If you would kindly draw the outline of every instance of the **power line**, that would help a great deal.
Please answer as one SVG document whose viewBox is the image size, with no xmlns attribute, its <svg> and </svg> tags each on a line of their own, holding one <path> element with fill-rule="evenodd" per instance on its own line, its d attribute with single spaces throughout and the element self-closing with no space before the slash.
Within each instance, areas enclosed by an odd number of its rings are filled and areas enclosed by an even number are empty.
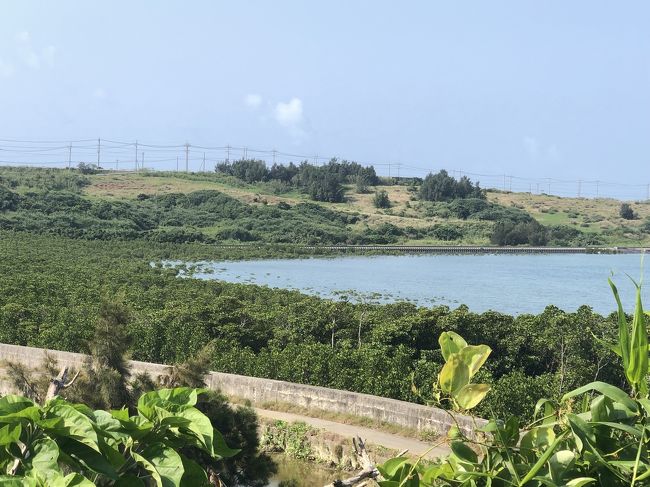
<svg viewBox="0 0 650 487">
<path fill-rule="evenodd" d="M 253 158 L 264 161 L 269 166 L 273 163 L 285 164 L 289 162 L 311 161 L 316 165 L 335 159 L 341 161 L 347 159 L 280 151 L 276 148 L 270 149 L 252 148 L 248 146 L 218 145 L 163 144 L 143 143 L 139 140 L 131 141 L 83 138 L 66 141 L 0 138 L 0 165 L 72 167 L 74 154 L 74 162 L 87 162 L 96 159 L 97 165 L 101 165 L 103 159 L 111 168 L 114 164 L 107 161 L 134 161 L 134 170 L 143 168 L 143 148 L 151 155 L 148 161 L 150 170 L 179 170 L 178 163 L 176 167 L 172 164 L 178 157 L 181 150 L 185 151 L 185 172 L 193 169 L 206 172 L 208 163 L 239 158 Z M 592 198 L 613 197 L 619 199 L 650 200 L 650 184 L 641 182 L 635 184 L 579 178 L 574 180 L 555 177 L 540 177 L 474 172 L 447 167 L 448 172 L 459 178 L 466 176 L 477 182 L 483 187 L 518 192 L 539 193 L 544 192 L 561 196 L 574 196 Z M 397 168 L 397 178 L 410 177 L 423 177 L 432 172 L 436 172 L 444 166 L 434 168 L 406 162 L 369 163 L 357 161 L 361 165 L 375 167 L 380 174 L 393 176 Z M 203 153 L 201 158 L 192 157 L 191 148 L 200 149 Z"/>
</svg>

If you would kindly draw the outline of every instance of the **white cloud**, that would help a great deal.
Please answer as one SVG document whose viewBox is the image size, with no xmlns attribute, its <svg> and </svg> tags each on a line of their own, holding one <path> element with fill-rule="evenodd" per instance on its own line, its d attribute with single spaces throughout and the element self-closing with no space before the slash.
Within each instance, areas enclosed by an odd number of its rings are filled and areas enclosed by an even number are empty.
<svg viewBox="0 0 650 487">
<path fill-rule="evenodd" d="M 294 97 L 287 103 L 280 102 L 276 105 L 274 114 L 277 121 L 283 126 L 291 128 L 295 128 L 299 126 L 303 119 L 303 106 L 302 101 L 298 98 Z"/>
<path fill-rule="evenodd" d="M 262 101 L 262 96 L 258 94 L 248 94 L 244 99 L 244 103 L 249 107 L 255 109 L 259 107 L 261 105 Z"/>
<path fill-rule="evenodd" d="M 107 93 L 105 89 L 100 87 L 96 87 L 92 94 L 93 96 L 94 97 L 100 99 L 104 99 L 107 97 Z"/>
</svg>

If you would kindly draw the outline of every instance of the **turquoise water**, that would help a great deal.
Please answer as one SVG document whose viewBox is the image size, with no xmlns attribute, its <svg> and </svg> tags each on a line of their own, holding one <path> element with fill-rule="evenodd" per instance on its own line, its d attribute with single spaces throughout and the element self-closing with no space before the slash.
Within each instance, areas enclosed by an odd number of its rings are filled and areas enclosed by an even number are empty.
<svg viewBox="0 0 650 487">
<path fill-rule="evenodd" d="M 589 254 L 522 254 L 518 255 L 448 255 L 376 256 L 202 263 L 201 270 L 195 273 L 195 277 L 241 283 L 252 283 L 274 287 L 299 290 L 306 293 L 327 297 L 335 296 L 337 291 L 354 290 L 365 295 L 376 294 L 375 298 L 381 302 L 407 300 L 423 306 L 447 305 L 453 308 L 464 303 L 473 311 L 495 310 L 511 314 L 538 313 L 551 303 L 567 311 L 573 311 L 585 303 L 601 314 L 614 311 L 614 301 L 606 279 L 613 273 L 626 307 L 632 308 L 634 303 L 634 288 L 625 272 L 636 279 L 640 277 L 641 256 L 637 254 L 603 255 Z M 646 302 L 649 295 L 646 288 L 644 295 Z"/>
</svg>

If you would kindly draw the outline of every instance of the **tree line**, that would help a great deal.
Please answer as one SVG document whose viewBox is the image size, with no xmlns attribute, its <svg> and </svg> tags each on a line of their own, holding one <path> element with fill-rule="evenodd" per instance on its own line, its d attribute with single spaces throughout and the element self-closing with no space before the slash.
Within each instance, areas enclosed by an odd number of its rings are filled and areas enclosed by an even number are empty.
<svg viewBox="0 0 650 487">
<path fill-rule="evenodd" d="M 366 167 L 354 162 L 344 160 L 340 161 L 334 158 L 324 165 L 318 166 L 305 161 L 297 165 L 293 163 L 285 164 L 273 164 L 269 170 L 263 160 L 243 159 L 218 163 L 215 168 L 216 172 L 233 176 L 248 183 L 275 181 L 300 190 L 310 195 L 313 200 L 336 203 L 344 200 L 344 192 L 343 184 L 355 184 L 358 192 L 366 192 L 369 186 L 376 186 L 380 181 L 373 166 Z"/>
</svg>

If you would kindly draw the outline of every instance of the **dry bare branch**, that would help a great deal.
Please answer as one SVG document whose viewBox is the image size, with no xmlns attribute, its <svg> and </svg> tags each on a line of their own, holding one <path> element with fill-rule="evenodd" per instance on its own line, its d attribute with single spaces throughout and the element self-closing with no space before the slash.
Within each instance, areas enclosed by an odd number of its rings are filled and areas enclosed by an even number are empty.
<svg viewBox="0 0 650 487">
<path fill-rule="evenodd" d="M 356 486 L 361 482 L 372 479 L 377 479 L 380 477 L 380 473 L 371 459 L 366 449 L 364 441 L 360 437 L 356 437 L 353 441 L 355 452 L 361 466 L 363 467 L 362 470 L 355 475 L 346 479 L 338 479 L 324 487 L 351 487 Z"/>
</svg>

